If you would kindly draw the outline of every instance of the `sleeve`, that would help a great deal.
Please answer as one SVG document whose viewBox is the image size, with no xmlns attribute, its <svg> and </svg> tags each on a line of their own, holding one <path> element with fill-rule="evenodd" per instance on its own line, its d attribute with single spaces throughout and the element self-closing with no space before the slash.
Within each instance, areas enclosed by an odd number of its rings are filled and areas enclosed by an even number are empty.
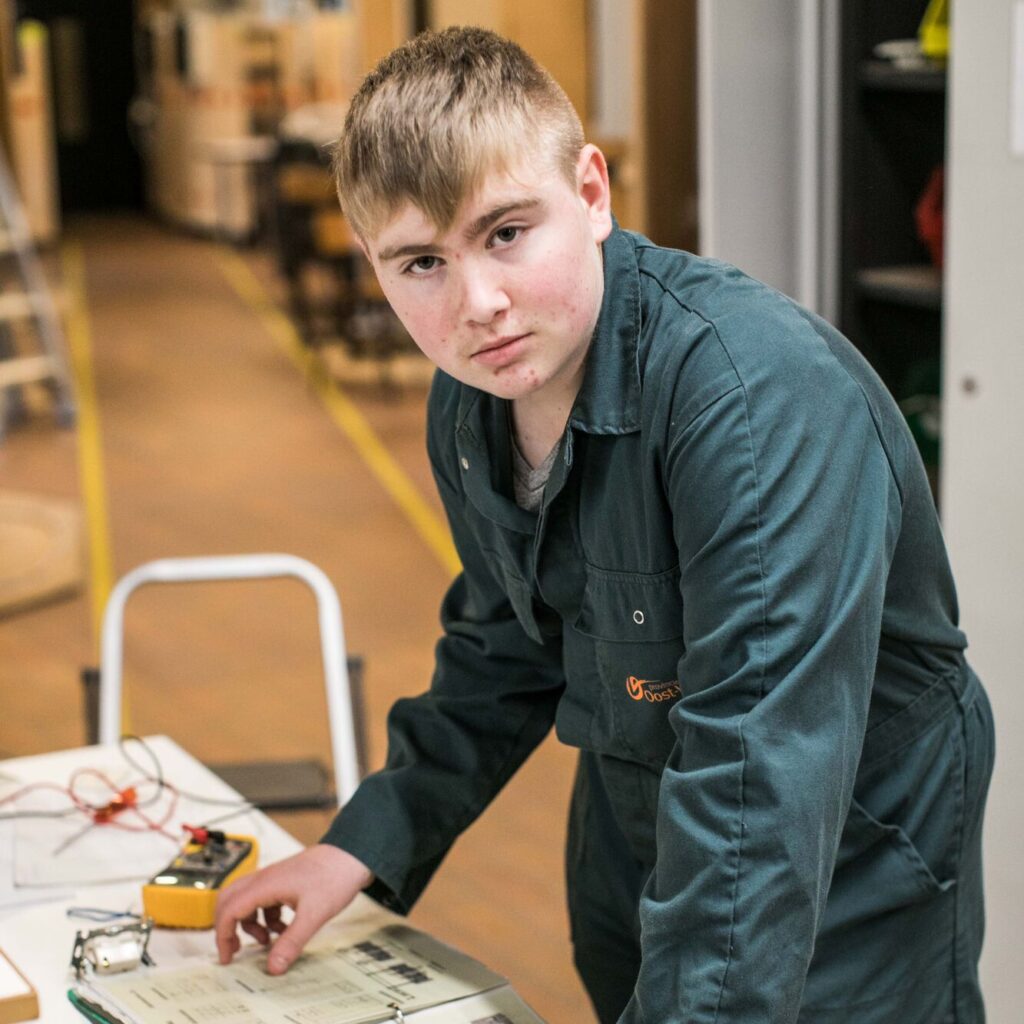
<svg viewBox="0 0 1024 1024">
<path fill-rule="evenodd" d="M 322 841 L 345 849 L 367 865 L 376 875 L 368 894 L 392 909 L 405 913 L 412 907 L 457 836 L 476 819 L 551 728 L 564 683 L 560 637 L 541 645 L 526 636 L 498 579 L 470 529 L 459 492 L 432 457 L 434 471 L 463 569 L 448 591 L 441 608 L 443 635 L 436 648 L 436 666 L 429 692 L 395 702 L 388 719 L 388 753 L 384 769 L 367 777 L 333 822 Z"/>
<path fill-rule="evenodd" d="M 900 496 L 864 394 L 826 349 L 824 354 L 773 379 L 771 369 L 760 367 L 753 382 L 738 383 L 675 432 L 666 451 L 666 483 L 681 564 L 685 652 L 678 665 L 683 696 L 670 713 L 675 742 L 659 790 L 656 866 L 641 897 L 642 959 L 638 983 L 621 1024 L 795 1023 L 853 789 L 876 664 L 888 567 L 899 526 Z"/>
</svg>

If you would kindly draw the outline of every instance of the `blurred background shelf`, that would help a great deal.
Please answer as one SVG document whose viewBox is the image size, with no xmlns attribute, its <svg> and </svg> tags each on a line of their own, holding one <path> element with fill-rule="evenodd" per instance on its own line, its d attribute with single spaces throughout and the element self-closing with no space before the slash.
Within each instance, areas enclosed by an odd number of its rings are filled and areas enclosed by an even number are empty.
<svg viewBox="0 0 1024 1024">
<path fill-rule="evenodd" d="M 886 4 L 842 0 L 840 44 L 840 138 L 839 326 L 869 360 L 898 402 L 928 400 L 936 407 L 940 401 L 943 317 L 942 246 L 942 195 L 946 154 L 947 74 L 944 62 L 924 56 L 917 39 L 929 0 L 887 0 Z M 924 460 L 934 482 L 938 479 L 940 452 L 937 414 L 918 430 L 912 425 Z M 880 51 L 908 54 L 905 59 L 879 59 Z"/>
<path fill-rule="evenodd" d="M 946 89 L 946 72 L 944 67 L 940 65 L 918 68 L 907 68 L 896 66 L 889 62 L 877 60 L 868 60 L 861 65 L 859 74 L 861 83 L 867 89 L 924 93 L 944 93 Z"/>
<path fill-rule="evenodd" d="M 914 264 L 868 268 L 858 271 L 856 278 L 858 289 L 865 298 L 925 309 L 940 311 L 942 303 L 942 282 L 939 268 L 925 264 Z"/>
</svg>

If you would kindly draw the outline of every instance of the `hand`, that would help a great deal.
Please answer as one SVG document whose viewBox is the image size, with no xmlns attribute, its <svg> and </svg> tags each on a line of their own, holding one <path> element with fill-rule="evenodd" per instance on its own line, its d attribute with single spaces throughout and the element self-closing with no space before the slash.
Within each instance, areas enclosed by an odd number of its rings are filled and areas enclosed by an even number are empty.
<svg viewBox="0 0 1024 1024">
<path fill-rule="evenodd" d="M 355 857 L 336 847 L 320 844 L 241 879 L 225 888 L 218 898 L 215 923 L 215 935 L 220 963 L 228 964 L 241 945 L 236 929 L 236 924 L 266 947 L 271 944 L 271 933 L 278 934 L 268 957 L 267 971 L 274 976 L 287 970 L 319 928 L 348 905 L 374 879 L 371 871 Z M 280 917 L 283 905 L 295 911 L 292 921 L 286 926 Z"/>
</svg>

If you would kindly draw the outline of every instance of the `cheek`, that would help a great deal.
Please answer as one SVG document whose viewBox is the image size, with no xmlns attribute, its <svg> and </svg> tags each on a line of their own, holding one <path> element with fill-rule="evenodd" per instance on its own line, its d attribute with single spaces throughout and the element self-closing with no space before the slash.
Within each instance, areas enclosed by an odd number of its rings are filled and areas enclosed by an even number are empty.
<svg viewBox="0 0 1024 1024">
<path fill-rule="evenodd" d="M 421 304 L 404 303 L 400 300 L 391 299 L 392 309 L 419 348 L 430 358 L 445 348 L 445 340 L 449 332 L 445 320 L 436 307 L 430 304 Z"/>
<path fill-rule="evenodd" d="M 527 293 L 529 302 L 534 308 L 541 309 L 549 316 L 571 330 L 587 330 L 592 319 L 596 293 L 594 284 L 582 269 L 569 270 L 563 262 L 548 273 L 538 276 L 531 284 Z"/>
</svg>

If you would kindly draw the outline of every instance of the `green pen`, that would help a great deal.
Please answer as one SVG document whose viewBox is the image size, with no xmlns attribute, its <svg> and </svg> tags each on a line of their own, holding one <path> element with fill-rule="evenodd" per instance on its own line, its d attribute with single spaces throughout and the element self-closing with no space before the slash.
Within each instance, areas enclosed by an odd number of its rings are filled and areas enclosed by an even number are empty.
<svg viewBox="0 0 1024 1024">
<path fill-rule="evenodd" d="M 67 992 L 69 1000 L 76 1009 L 88 1019 L 96 1024 L 124 1024 L 121 1020 L 113 1016 L 98 1004 L 86 999 L 74 990 L 70 988 Z"/>
</svg>

